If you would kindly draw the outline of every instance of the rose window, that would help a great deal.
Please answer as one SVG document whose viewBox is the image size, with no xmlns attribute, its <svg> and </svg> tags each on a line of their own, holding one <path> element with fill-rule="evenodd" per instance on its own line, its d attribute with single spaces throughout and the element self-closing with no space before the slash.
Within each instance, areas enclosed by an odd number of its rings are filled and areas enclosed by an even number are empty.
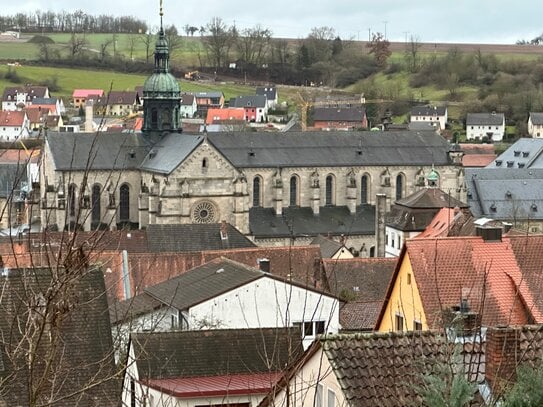
<svg viewBox="0 0 543 407">
<path fill-rule="evenodd" d="M 192 211 L 192 221 L 195 223 L 213 223 L 217 222 L 217 211 L 215 206 L 211 202 L 205 201 L 197 203 L 194 207 Z"/>
</svg>

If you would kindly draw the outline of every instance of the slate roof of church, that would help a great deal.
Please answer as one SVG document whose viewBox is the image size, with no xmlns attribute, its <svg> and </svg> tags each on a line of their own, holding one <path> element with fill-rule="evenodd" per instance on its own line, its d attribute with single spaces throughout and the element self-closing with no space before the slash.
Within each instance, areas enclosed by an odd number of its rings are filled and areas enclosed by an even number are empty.
<svg viewBox="0 0 543 407">
<path fill-rule="evenodd" d="M 135 352 L 137 369 L 140 379 L 183 377 L 202 377 L 219 376 L 231 374 L 280 372 L 293 363 L 302 355 L 303 349 L 300 328 L 258 328 L 256 329 L 246 329 L 191 331 L 152 333 L 135 333 L 131 335 L 131 342 Z"/>
<path fill-rule="evenodd" d="M 249 132 L 223 133 L 211 133 L 206 137 L 236 168 L 255 167 L 296 167 L 305 166 L 320 167 L 324 166 L 411 165 L 446 165 L 451 164 L 448 157 L 449 143 L 439 135 L 428 132 L 404 132 L 363 132 L 354 134 L 342 132 L 298 132 L 278 133 L 272 137 L 268 134 Z M 95 137 L 80 133 L 59 133 L 49 132 L 47 139 L 57 170 L 85 170 L 90 150 L 92 159 L 90 168 L 94 170 L 123 169 L 139 169 L 168 174 L 176 168 L 197 146 L 203 140 L 202 136 L 183 133 L 170 133 L 153 146 L 139 133 L 119 133 L 99 134 Z M 152 159 L 148 154 L 151 149 L 155 154 Z M 248 155 L 251 149 L 255 155 Z"/>
<path fill-rule="evenodd" d="M 173 133 L 170 134 L 157 143 L 153 145 L 143 161 L 140 168 L 144 170 L 166 174 L 170 173 L 182 163 L 205 138 L 202 136 L 197 136 Z"/>
<path fill-rule="evenodd" d="M 209 141 L 232 163 L 238 168 L 271 167 L 292 167 L 309 166 L 314 167 L 329 166 L 406 165 L 446 165 L 450 163 L 447 153 L 450 147 L 448 142 L 440 136 L 431 132 L 420 132 L 400 131 L 398 132 L 358 132 L 354 133 L 338 132 L 298 132 L 278 133 L 272 137 L 268 134 L 254 132 L 238 133 L 214 133 L 208 135 Z M 255 153 L 249 156 L 250 150 Z"/>
<path fill-rule="evenodd" d="M 129 133 L 100 133 L 93 135 L 82 133 L 66 133 L 48 132 L 47 140 L 55 165 L 55 170 L 83 170 L 87 169 L 96 170 L 114 170 L 138 169 L 149 148 L 140 134 Z"/>
<path fill-rule="evenodd" d="M 314 237 L 320 234 L 344 235 L 371 235 L 375 233 L 375 211 L 373 206 L 367 205 L 357 206 L 356 214 L 351 214 L 346 206 L 321 207 L 319 216 L 315 216 L 311 208 L 305 207 L 283 208 L 283 216 L 277 216 L 272 208 L 266 208 L 254 207 L 249 209 L 249 222 L 251 234 L 258 238 L 289 237 Z"/>
</svg>

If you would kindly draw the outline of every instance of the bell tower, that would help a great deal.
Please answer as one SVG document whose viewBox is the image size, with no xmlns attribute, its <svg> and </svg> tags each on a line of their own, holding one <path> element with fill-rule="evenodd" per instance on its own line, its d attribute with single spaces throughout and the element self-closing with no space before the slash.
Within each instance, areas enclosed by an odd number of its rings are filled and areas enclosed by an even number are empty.
<svg viewBox="0 0 543 407">
<path fill-rule="evenodd" d="M 167 39 L 164 32 L 163 23 L 163 7 L 162 0 L 160 0 L 160 27 L 154 53 L 154 73 L 145 81 L 143 90 L 144 106 L 144 121 L 142 131 L 145 135 L 153 138 L 157 136 L 161 136 L 165 133 L 177 132 L 181 130 L 180 123 L 180 99 L 181 97 L 179 84 L 175 77 L 169 72 L 169 48 Z"/>
</svg>

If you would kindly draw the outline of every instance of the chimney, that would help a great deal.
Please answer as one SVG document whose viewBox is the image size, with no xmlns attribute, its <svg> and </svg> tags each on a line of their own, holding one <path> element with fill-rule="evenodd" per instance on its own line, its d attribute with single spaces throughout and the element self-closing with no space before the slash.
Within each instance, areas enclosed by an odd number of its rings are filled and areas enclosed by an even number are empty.
<svg viewBox="0 0 543 407">
<path fill-rule="evenodd" d="M 480 226 L 476 226 L 476 235 L 482 237 L 485 242 L 501 242 L 502 238 L 502 226 L 485 226 L 487 227 Z"/>
<path fill-rule="evenodd" d="M 341 234 L 339 241 L 339 243 L 343 246 L 345 246 L 346 242 L 346 238 L 344 234 Z"/>
<path fill-rule="evenodd" d="M 496 327 L 492 328 L 488 328 L 486 335 L 485 366 L 485 378 L 491 389 L 492 394 L 499 395 L 509 385 L 516 380 L 516 371 L 520 357 L 520 342 L 519 333 L 517 329 L 510 327 Z"/>
<path fill-rule="evenodd" d="M 375 257 L 385 257 L 385 216 L 386 212 L 387 198 L 385 194 L 377 194 L 376 198 L 375 219 Z"/>
<path fill-rule="evenodd" d="M 220 235 L 221 241 L 223 248 L 229 248 L 228 226 L 228 225 L 225 220 L 222 220 L 220 226 Z"/>
<path fill-rule="evenodd" d="M 85 132 L 89 133 L 94 131 L 93 124 L 93 100 L 87 100 L 85 104 Z"/>
<path fill-rule="evenodd" d="M 270 260 L 267 258 L 262 258 L 257 260 L 259 267 L 260 270 L 265 273 L 270 273 Z"/>
</svg>

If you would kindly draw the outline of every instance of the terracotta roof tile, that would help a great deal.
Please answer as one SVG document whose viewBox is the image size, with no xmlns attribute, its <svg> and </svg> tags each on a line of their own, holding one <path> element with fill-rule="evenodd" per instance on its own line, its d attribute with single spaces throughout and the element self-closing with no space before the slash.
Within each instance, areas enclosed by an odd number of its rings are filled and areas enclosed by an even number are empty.
<svg viewBox="0 0 543 407">
<path fill-rule="evenodd" d="M 7 127 L 19 127 L 23 126 L 26 115 L 24 111 L 0 111 L 0 125 Z"/>
<path fill-rule="evenodd" d="M 497 156 L 496 154 L 465 154 L 462 158 L 462 166 L 467 167 L 479 167 L 483 168 L 492 163 Z"/>
<path fill-rule="evenodd" d="M 473 311 L 482 313 L 482 323 L 486 326 L 515 324 L 520 325 L 533 321 L 543 322 L 543 314 L 537 307 L 543 287 L 539 278 L 529 279 L 521 269 L 509 238 L 504 238 L 500 241 L 485 241 L 480 237 L 466 237 L 439 239 L 427 238 L 408 240 L 406 243 L 408 256 L 413 268 L 413 272 L 421 297 L 429 327 L 437 327 L 441 326 L 442 310 L 459 305 L 462 298 L 466 298 Z"/>
</svg>

